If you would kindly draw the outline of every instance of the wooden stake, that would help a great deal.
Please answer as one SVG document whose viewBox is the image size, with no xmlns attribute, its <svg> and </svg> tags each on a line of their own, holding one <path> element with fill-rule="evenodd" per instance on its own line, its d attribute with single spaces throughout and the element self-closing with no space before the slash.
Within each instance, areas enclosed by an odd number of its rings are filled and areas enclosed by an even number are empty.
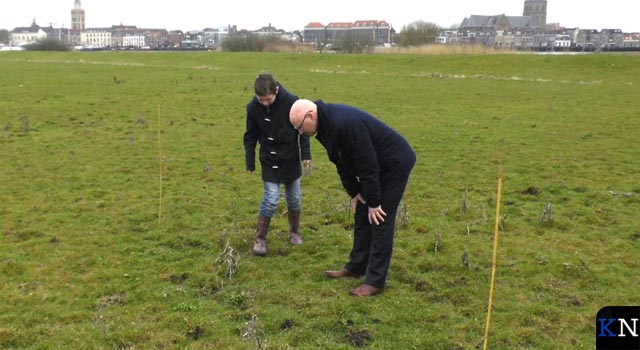
<svg viewBox="0 0 640 350">
<path fill-rule="evenodd" d="M 159 160 L 158 158 L 159 166 L 159 192 L 158 215 L 158 221 L 160 222 L 162 219 L 162 206 L 163 190 L 162 157 L 161 129 L 161 121 L 160 106 L 158 106 L 158 154 Z"/>
<path fill-rule="evenodd" d="M 498 181 L 497 198 L 494 235 L 493 255 L 492 262 L 491 278 L 489 296 L 488 307 L 484 340 L 484 344 L 483 349 L 487 350 L 488 338 L 490 327 L 491 314 L 492 308 L 493 294 L 495 283 L 495 278 L 497 263 L 497 258 L 498 242 L 500 222 L 500 205 L 501 201 L 502 181 L 502 164 L 500 164 L 499 168 L 498 177 Z"/>
</svg>

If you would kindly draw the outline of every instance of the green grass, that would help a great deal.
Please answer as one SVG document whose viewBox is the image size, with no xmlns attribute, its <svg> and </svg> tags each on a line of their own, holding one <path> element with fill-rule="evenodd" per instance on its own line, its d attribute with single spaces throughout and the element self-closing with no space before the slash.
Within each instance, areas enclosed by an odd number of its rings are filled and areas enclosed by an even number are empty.
<svg viewBox="0 0 640 350">
<path fill-rule="evenodd" d="M 639 260 L 640 165 L 639 134 L 640 55 L 539 56 L 535 55 L 372 56 L 362 55 L 173 53 L 6 53 L 0 54 L 0 182 L 0 347 L 8 349 L 333 349 L 473 349 L 482 346 L 489 294 L 498 169 L 503 164 L 502 219 L 489 349 L 593 349 L 596 311 L 607 305 L 640 305 Z M 342 267 L 352 244 L 346 194 L 320 143 L 312 141 L 314 168 L 311 176 L 303 178 L 302 246 L 291 247 L 286 240 L 287 219 L 281 202 L 270 233 L 268 258 L 250 255 L 261 192 L 261 177 L 244 172 L 244 106 L 252 95 L 252 81 L 260 70 L 272 70 L 288 89 L 301 97 L 351 104 L 369 111 L 405 135 L 419 156 L 403 201 L 409 222 L 398 229 L 387 291 L 374 299 L 357 299 L 347 295 L 360 281 L 325 280 L 322 270 Z M 230 278 L 220 255 L 227 242 L 239 255 L 238 271 Z M 548 202 L 555 216 L 553 223 L 539 223 Z M 435 250 L 435 230 L 442 234 L 442 246 Z M 469 269 L 462 265 L 461 255 L 466 252 L 471 262 Z M 460 204 L 465 193 L 469 209 L 462 213 Z"/>
</svg>

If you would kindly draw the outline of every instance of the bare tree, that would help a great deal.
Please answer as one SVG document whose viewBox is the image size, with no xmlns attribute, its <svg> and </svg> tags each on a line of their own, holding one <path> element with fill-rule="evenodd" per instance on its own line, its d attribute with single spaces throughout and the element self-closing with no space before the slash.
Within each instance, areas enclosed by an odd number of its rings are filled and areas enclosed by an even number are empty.
<svg viewBox="0 0 640 350">
<path fill-rule="evenodd" d="M 8 31 L 4 29 L 0 29 L 0 43 L 5 43 L 5 44 L 9 43 L 10 36 Z"/>
<path fill-rule="evenodd" d="M 398 43 L 402 46 L 418 46 L 426 44 L 434 43 L 436 38 L 437 38 L 441 29 L 438 25 L 429 22 L 417 21 L 409 24 L 410 25 L 403 26 L 402 30 L 399 34 L 399 38 Z"/>
<path fill-rule="evenodd" d="M 335 49 L 347 53 L 354 53 L 358 54 L 370 51 L 373 47 L 373 42 L 372 38 L 365 33 L 359 32 L 347 32 L 335 40 Z"/>
<path fill-rule="evenodd" d="M 66 43 L 60 40 L 52 38 L 44 38 L 37 41 L 28 45 L 24 46 L 26 50 L 33 51 L 68 51 L 69 47 Z"/>
</svg>

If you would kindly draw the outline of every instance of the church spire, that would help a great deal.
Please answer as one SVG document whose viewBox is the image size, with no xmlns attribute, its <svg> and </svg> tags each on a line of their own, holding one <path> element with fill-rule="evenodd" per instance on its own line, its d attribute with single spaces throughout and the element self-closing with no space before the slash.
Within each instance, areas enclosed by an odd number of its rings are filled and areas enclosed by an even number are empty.
<svg viewBox="0 0 640 350">
<path fill-rule="evenodd" d="M 85 13 L 81 6 L 80 0 L 75 0 L 74 7 L 71 11 L 71 29 L 77 32 L 79 32 L 85 29 Z"/>
<path fill-rule="evenodd" d="M 524 0 L 524 7 L 523 16 L 528 16 L 532 18 L 531 25 L 535 28 L 542 30 L 546 27 L 547 7 L 547 0 Z"/>
</svg>

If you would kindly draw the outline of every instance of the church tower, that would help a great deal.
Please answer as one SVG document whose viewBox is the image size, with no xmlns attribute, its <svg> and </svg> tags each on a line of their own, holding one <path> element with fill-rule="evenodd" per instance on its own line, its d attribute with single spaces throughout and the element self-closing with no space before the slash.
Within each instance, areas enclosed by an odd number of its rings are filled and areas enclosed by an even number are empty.
<svg viewBox="0 0 640 350">
<path fill-rule="evenodd" d="M 525 0 L 524 7 L 523 16 L 528 16 L 532 17 L 532 21 L 531 25 L 535 28 L 543 31 L 546 25 L 547 9 L 547 0 Z"/>
<path fill-rule="evenodd" d="M 71 27 L 72 31 L 77 32 L 82 32 L 85 28 L 85 11 L 81 8 L 81 4 L 80 0 L 75 0 L 74 8 L 71 11 Z"/>
</svg>

